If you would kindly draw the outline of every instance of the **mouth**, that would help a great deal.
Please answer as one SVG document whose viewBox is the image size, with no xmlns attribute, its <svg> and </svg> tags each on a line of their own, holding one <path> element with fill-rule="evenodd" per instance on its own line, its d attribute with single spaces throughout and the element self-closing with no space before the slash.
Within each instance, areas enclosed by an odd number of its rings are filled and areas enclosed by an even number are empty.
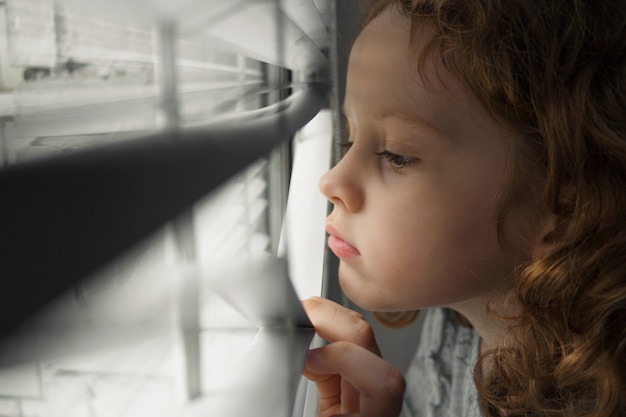
<svg viewBox="0 0 626 417">
<path fill-rule="evenodd" d="M 346 259 L 355 258 L 361 255 L 359 251 L 353 246 L 349 243 L 344 240 L 339 234 L 337 230 L 331 225 L 327 224 L 326 230 L 329 235 L 328 241 L 328 245 L 335 255 L 341 259 Z"/>
</svg>

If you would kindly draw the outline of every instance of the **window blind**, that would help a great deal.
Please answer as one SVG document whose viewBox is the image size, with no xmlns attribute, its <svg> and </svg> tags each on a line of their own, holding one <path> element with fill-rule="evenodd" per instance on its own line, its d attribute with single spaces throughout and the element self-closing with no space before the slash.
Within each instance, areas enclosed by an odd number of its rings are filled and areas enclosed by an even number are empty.
<svg viewBox="0 0 626 417">
<path fill-rule="evenodd" d="M 14 201 L 0 215 L 7 224 L 17 220 L 47 225 L 32 214 L 54 221 L 70 214 L 47 195 L 22 201 L 18 188 L 28 190 L 43 177 L 58 186 L 59 201 L 82 189 L 65 186 L 77 182 L 75 175 L 60 184 L 50 179 L 83 172 L 88 180 L 102 167 L 140 178 L 133 186 L 148 184 L 168 190 L 203 182 L 208 195 L 200 200 L 201 192 L 163 227 L 144 234 L 140 241 L 80 279 L 8 336 L 4 335 L 0 357 L 0 414 L 12 416 L 175 415 L 224 405 L 224 385 L 215 385 L 216 374 L 227 372 L 253 349 L 260 349 L 259 364 L 270 357 L 277 362 L 300 352 L 283 377 L 285 382 L 275 397 L 280 404 L 264 404 L 270 410 L 286 413 L 293 398 L 291 383 L 308 336 L 293 346 L 295 334 L 282 325 L 255 322 L 230 298 L 214 289 L 233 277 L 223 271 L 217 281 L 211 270 L 222 264 L 243 266 L 252 259 L 275 256 L 287 185 L 289 147 L 271 149 L 304 124 L 322 103 L 318 93 L 311 95 L 310 83 L 324 80 L 327 2 L 255 1 L 222 2 L 190 1 L 176 3 L 156 1 L 116 2 L 58 0 L 8 0 L 0 5 L 1 42 L 8 47 L 0 55 L 1 161 L 0 186 Z M 112 197 L 125 196 L 118 205 L 136 195 L 116 193 L 118 184 L 106 177 L 102 191 L 84 187 L 85 210 L 94 210 L 91 221 L 107 220 L 102 207 L 113 208 Z M 276 286 L 290 291 L 280 300 L 294 300 L 285 265 L 279 261 L 268 272 L 246 269 L 252 275 L 284 277 Z M 136 219 L 160 211 L 167 200 L 182 199 L 177 193 L 164 192 L 158 205 L 138 198 Z M 206 153 L 205 164 L 219 166 L 220 175 L 210 179 L 211 169 L 194 171 L 200 175 L 170 173 L 201 162 L 189 155 Z M 102 251 L 100 240 L 86 241 L 85 253 Z M 2 241 L 3 254 L 18 253 L 9 247 L 19 239 Z M 99 207 L 86 197 L 101 192 L 106 196 Z M 38 210 L 23 210 L 29 201 L 47 203 Z M 212 399 L 194 408 L 184 406 L 196 398 Z M 46 278 L 56 281 L 63 270 L 59 264 Z M 32 262 L 44 264 L 45 253 L 33 252 Z M 2 261 L 14 277 L 18 262 Z M 159 170 L 160 157 L 170 149 L 171 156 Z M 281 314 L 299 314 L 290 303 Z M 230 140 L 242 149 L 223 149 Z M 50 244 L 36 246 L 39 251 L 53 250 Z M 136 172 L 124 165 L 137 160 Z M 206 275 L 214 277 L 212 286 L 204 283 Z M 124 217 L 109 222 L 114 228 Z"/>
</svg>

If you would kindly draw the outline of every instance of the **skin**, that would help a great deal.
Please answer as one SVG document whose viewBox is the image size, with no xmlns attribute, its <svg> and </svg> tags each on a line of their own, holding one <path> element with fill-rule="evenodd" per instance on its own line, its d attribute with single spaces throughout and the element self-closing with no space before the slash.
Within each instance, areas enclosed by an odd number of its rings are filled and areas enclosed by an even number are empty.
<svg viewBox="0 0 626 417">
<path fill-rule="evenodd" d="M 421 50 L 432 37 L 427 26 L 418 28 L 411 42 L 410 21 L 391 8 L 383 12 L 367 26 L 357 39 L 350 55 L 344 110 L 350 129 L 349 149 L 341 161 L 320 180 L 320 190 L 335 205 L 327 220 L 330 247 L 340 259 L 339 280 L 346 295 L 363 308 L 376 311 L 413 310 L 436 306 L 451 307 L 466 316 L 481 336 L 483 350 L 493 346 L 502 333 L 502 324 L 486 312 L 486 303 L 495 302 L 503 313 L 514 311 L 516 306 L 504 301 L 513 284 L 513 273 L 518 261 L 537 256 L 546 250 L 554 220 L 540 205 L 540 188 L 526 200 L 524 205 L 512 209 L 505 219 L 504 228 L 508 247 L 503 248 L 497 236 L 495 207 L 502 188 L 514 139 L 511 133 L 492 120 L 474 97 L 435 60 L 429 61 L 422 80 L 417 70 L 415 55 L 408 52 Z M 317 383 L 320 397 L 320 416 L 347 414 L 367 416 L 392 416 L 400 413 L 404 384 L 402 375 L 382 359 L 371 328 L 359 314 L 322 298 L 313 298 L 303 303 L 320 336 L 331 343 L 309 353 L 304 374 Z"/>
</svg>

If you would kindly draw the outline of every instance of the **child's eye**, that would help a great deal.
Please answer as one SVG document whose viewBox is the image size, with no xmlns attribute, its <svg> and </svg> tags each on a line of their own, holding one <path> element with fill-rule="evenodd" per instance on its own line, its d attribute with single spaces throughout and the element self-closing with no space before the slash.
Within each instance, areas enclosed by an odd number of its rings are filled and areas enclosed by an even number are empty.
<svg viewBox="0 0 626 417">
<path fill-rule="evenodd" d="M 386 151 L 378 152 L 375 154 L 385 159 L 392 169 L 399 171 L 412 165 L 418 160 L 418 158 L 407 156 L 398 155 L 385 150 Z"/>
<path fill-rule="evenodd" d="M 345 156 L 345 155 L 353 145 L 353 142 L 349 141 L 348 142 L 340 143 L 339 146 L 341 149 L 341 157 Z"/>
</svg>

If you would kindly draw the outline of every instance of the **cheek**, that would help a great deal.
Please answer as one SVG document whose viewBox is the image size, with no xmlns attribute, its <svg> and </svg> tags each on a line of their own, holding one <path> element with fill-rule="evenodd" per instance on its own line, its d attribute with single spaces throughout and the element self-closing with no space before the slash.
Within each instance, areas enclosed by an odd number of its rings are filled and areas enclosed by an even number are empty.
<svg viewBox="0 0 626 417">
<path fill-rule="evenodd" d="M 474 210 L 455 201 L 421 207 L 405 208 L 404 213 L 393 209 L 385 220 L 377 239 L 372 239 L 369 260 L 371 273 L 376 274 L 381 286 L 392 288 L 397 301 L 403 300 L 404 308 L 422 308 L 437 305 L 448 305 L 510 285 L 509 277 L 513 269 L 512 258 L 500 247 L 490 205 Z"/>
<path fill-rule="evenodd" d="M 410 268 L 415 271 L 429 271 L 433 274 L 441 275 L 458 274 L 464 276 L 469 272 L 470 266 L 476 264 L 477 260 L 487 261 L 492 257 L 498 257 L 500 253 L 495 224 L 489 216 L 479 215 L 472 216 L 467 212 L 461 210 L 457 212 L 435 212 L 430 215 L 415 215 L 415 223 L 399 227 L 400 233 L 396 236 L 392 251 L 388 255 L 388 261 L 395 260 L 395 269 L 402 269 Z"/>
<path fill-rule="evenodd" d="M 489 296 L 494 291 L 509 288 L 512 283 L 513 260 L 499 247 L 495 236 L 476 236 L 465 239 L 459 238 L 458 234 L 441 234 L 437 237 L 419 242 L 411 248 L 407 247 L 401 248 L 384 259 L 376 259 L 383 268 L 381 277 L 385 285 L 396 290 L 393 295 L 401 302 L 403 308 L 422 308 L 455 304 L 471 299 Z"/>
</svg>

